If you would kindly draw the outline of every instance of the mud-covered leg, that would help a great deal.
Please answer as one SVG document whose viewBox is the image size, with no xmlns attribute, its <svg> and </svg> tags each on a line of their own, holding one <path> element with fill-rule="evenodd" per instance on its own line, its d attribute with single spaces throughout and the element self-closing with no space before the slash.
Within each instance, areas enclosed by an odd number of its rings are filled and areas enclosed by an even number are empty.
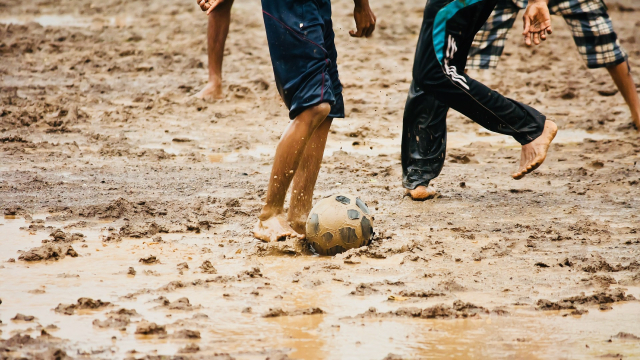
<svg viewBox="0 0 640 360">
<path fill-rule="evenodd" d="M 635 127 L 640 133 L 640 101 L 632 75 L 631 75 L 628 60 L 623 63 L 609 67 L 607 69 L 628 106 L 630 110 Z"/>
<path fill-rule="evenodd" d="M 206 100 L 219 99 L 223 97 L 222 90 L 222 70 L 223 56 L 225 44 L 228 34 L 230 25 L 231 9 L 233 4 L 233 0 L 227 0 L 216 7 L 208 17 L 207 42 L 208 64 L 209 77 L 208 82 L 203 89 L 193 96 Z"/>
<path fill-rule="evenodd" d="M 328 103 L 322 103 L 305 110 L 291 122 L 285 131 L 277 147 L 273 166 L 269 181 L 266 203 L 262 210 L 254 230 L 254 237 L 264 241 L 276 241 L 289 236 L 304 237 L 292 229 L 284 215 L 284 202 L 288 188 L 298 168 L 306 148 L 314 132 L 326 118 L 331 108 Z"/>
<path fill-rule="evenodd" d="M 299 234 L 305 234 L 305 226 L 308 215 L 312 207 L 313 193 L 321 165 L 324 151 L 330 127 L 333 119 L 328 117 L 316 130 L 308 143 L 297 171 L 293 179 L 290 205 L 288 213 L 288 220 L 292 228 Z"/>
<path fill-rule="evenodd" d="M 403 122 L 402 152 L 401 156 L 403 171 L 403 186 L 407 189 L 407 193 L 413 200 L 425 200 L 438 194 L 433 187 L 429 185 L 430 181 L 439 175 L 444 163 L 446 147 L 446 116 L 448 108 L 431 96 L 424 93 L 419 87 L 412 83 L 406 103 Z"/>
</svg>

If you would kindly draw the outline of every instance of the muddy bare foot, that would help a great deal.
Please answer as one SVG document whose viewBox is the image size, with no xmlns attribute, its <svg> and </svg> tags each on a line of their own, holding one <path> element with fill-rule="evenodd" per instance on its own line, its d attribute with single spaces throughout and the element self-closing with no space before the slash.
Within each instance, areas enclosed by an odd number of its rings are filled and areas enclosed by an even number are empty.
<svg viewBox="0 0 640 360">
<path fill-rule="evenodd" d="M 555 138 L 557 131 L 557 127 L 555 123 L 547 120 L 543 132 L 540 136 L 530 143 L 522 146 L 520 166 L 519 170 L 511 176 L 515 179 L 518 180 L 522 178 L 527 174 L 535 170 L 543 163 L 546 158 L 547 152 L 551 142 Z"/>
<path fill-rule="evenodd" d="M 305 219 L 291 220 L 289 220 L 289 223 L 292 229 L 296 232 L 301 235 L 300 239 L 306 238 L 306 217 Z"/>
<path fill-rule="evenodd" d="M 259 220 L 254 228 L 254 237 L 266 242 L 276 241 L 290 237 L 295 237 L 301 239 L 305 237 L 294 230 L 287 222 L 283 215 L 276 215 L 278 216 L 273 216 L 265 220 Z"/>
<path fill-rule="evenodd" d="M 225 96 L 223 96 L 221 83 L 208 82 L 203 89 L 193 96 L 204 100 L 211 101 L 217 99 L 221 99 Z"/>
<path fill-rule="evenodd" d="M 417 201 L 422 201 L 433 198 L 438 194 L 436 190 L 431 186 L 426 187 L 424 186 L 419 186 L 414 189 L 407 189 L 405 195 L 410 196 L 412 200 Z"/>
</svg>

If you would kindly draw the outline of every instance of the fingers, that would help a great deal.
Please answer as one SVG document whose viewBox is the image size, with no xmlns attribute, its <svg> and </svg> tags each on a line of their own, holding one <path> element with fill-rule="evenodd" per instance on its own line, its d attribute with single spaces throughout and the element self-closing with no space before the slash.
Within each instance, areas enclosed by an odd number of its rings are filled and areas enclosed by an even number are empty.
<svg viewBox="0 0 640 360">
<path fill-rule="evenodd" d="M 211 13 L 217 6 L 221 4 L 224 0 L 213 0 L 213 3 L 209 5 L 209 7 L 207 11 L 207 15 L 211 14 Z"/>
<path fill-rule="evenodd" d="M 529 34 L 530 26 L 530 21 L 529 17 L 526 16 L 526 13 L 523 17 L 523 33 L 522 33 L 525 37 Z"/>
<path fill-rule="evenodd" d="M 350 30 L 349 33 L 351 37 L 361 37 L 362 35 L 362 30 L 360 29 L 356 30 L 358 31 Z"/>
<path fill-rule="evenodd" d="M 209 2 L 209 0 L 197 0 L 200 7 L 202 11 L 207 11 L 210 9 L 211 5 Z"/>
<path fill-rule="evenodd" d="M 373 34 L 376 25 L 375 21 L 375 19 L 373 23 L 370 27 L 370 30 L 366 36 L 369 37 Z"/>
<path fill-rule="evenodd" d="M 375 28 L 375 24 L 373 24 L 363 29 L 363 36 L 368 38 L 369 37 L 371 36 Z"/>
<path fill-rule="evenodd" d="M 533 39 L 533 43 L 536 45 L 539 45 L 540 43 L 540 32 L 536 32 L 532 34 Z"/>
</svg>

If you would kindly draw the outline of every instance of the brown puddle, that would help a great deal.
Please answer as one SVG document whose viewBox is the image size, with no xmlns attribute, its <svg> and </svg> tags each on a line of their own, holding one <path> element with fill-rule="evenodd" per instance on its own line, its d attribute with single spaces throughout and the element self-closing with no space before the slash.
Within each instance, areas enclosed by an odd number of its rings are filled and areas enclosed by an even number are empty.
<svg viewBox="0 0 640 360">
<path fill-rule="evenodd" d="M 640 356 L 638 341 L 608 340 L 620 331 L 640 335 L 640 322 L 629 320 L 640 318 L 640 302 L 615 303 L 612 310 L 602 311 L 592 307 L 586 315 L 562 317 L 559 312 L 540 312 L 528 307 L 510 306 L 480 292 L 460 293 L 461 300 L 485 305 L 506 305 L 510 316 L 483 315 L 472 319 L 435 320 L 396 318 L 358 319 L 353 317 L 375 306 L 380 313 L 404 306 L 426 307 L 438 303 L 451 303 L 458 296 L 451 295 L 417 303 L 387 301 L 389 290 L 366 296 L 355 296 L 350 294 L 357 284 L 399 279 L 403 274 L 393 268 L 401 259 L 397 256 L 379 260 L 363 258 L 359 270 L 349 267 L 336 260 L 311 256 L 283 257 L 279 256 L 249 257 L 242 255 L 250 249 L 245 245 L 228 249 L 227 242 L 196 234 L 162 234 L 163 242 L 125 239 L 121 242 L 103 246 L 99 236 L 107 233 L 96 226 L 90 230 L 80 229 L 87 237 L 87 242 L 72 244 L 80 256 L 76 258 L 67 257 L 57 262 L 11 263 L 3 262 L 0 285 L 2 337 L 7 338 L 18 331 L 37 335 L 34 324 L 55 324 L 59 329 L 51 332 L 54 336 L 71 340 L 72 347 L 93 353 L 100 358 L 124 357 L 128 351 L 134 350 L 145 353 L 174 354 L 188 343 L 197 343 L 203 355 L 209 351 L 226 352 L 239 359 L 264 358 L 265 351 L 288 353 L 291 358 L 320 359 L 382 358 L 390 352 L 412 358 L 511 358 L 538 359 L 562 357 L 585 358 L 611 353 L 621 353 L 629 357 Z M 39 230 L 34 236 L 19 227 L 27 225 L 23 219 L 5 219 L 1 223 L 0 251 L 5 262 L 8 257 L 18 257 L 17 251 L 37 247 L 48 232 Z M 182 329 L 200 330 L 201 340 L 187 340 L 135 335 L 136 323 L 142 319 L 166 325 L 169 334 Z M 124 333 L 115 329 L 102 329 L 92 326 L 93 319 L 105 320 L 108 311 L 121 308 L 135 309 L 142 317 L 134 317 Z M 188 283 L 196 279 L 214 279 L 218 276 L 232 276 L 257 266 L 263 275 L 229 282 L 211 282 L 206 286 L 189 286 L 173 290 L 157 290 L 171 281 L 178 280 Z M 115 303 L 114 307 L 93 311 L 82 311 L 70 316 L 52 311 L 60 303 L 75 303 L 80 296 Z M 289 311 L 317 307 L 321 308 L 326 314 L 263 318 L 263 314 L 276 307 Z M 150 301 L 164 295 L 171 301 L 187 296 L 194 309 L 190 311 L 157 308 L 158 304 Z M 197 267 L 206 259 L 210 259 L 218 271 L 216 275 L 202 274 Z M 9 321 L 17 313 L 36 316 L 35 323 Z M 161 264 L 143 265 L 137 260 L 151 254 L 159 258 Z M 189 268 L 182 276 L 177 272 L 176 264 L 187 261 Z M 129 266 L 136 268 L 136 276 L 126 275 Z M 332 271 L 336 266 L 354 271 Z M 193 318 L 193 314 L 207 314 L 206 318 Z M 46 222 L 56 228 L 66 224 Z M 638 295 L 640 291 L 635 287 L 628 292 Z M 212 253 L 202 253 L 204 247 L 211 249 Z M 134 292 L 132 299 L 123 297 Z"/>
<path fill-rule="evenodd" d="M 400 138 L 387 139 L 383 138 L 376 138 L 354 141 L 354 139 L 341 140 L 335 139 L 330 136 L 325 151 L 325 156 L 330 156 L 338 151 L 343 151 L 347 154 L 369 156 L 386 156 L 399 154 L 400 148 Z M 481 142 L 488 143 L 496 150 L 502 148 L 515 148 L 521 146 L 516 141 L 503 135 L 492 133 L 482 129 L 475 133 L 469 132 L 452 132 L 448 134 L 447 145 L 448 149 L 462 148 L 474 143 Z M 272 158 L 275 152 L 275 146 L 258 145 L 251 148 L 222 153 L 212 153 L 208 151 L 199 151 L 212 163 L 235 162 L 243 156 L 268 159 Z M 579 143 L 587 139 L 597 140 L 610 139 L 609 135 L 598 133 L 590 133 L 584 130 L 570 129 L 559 131 L 554 143 L 559 144 Z M 169 144 L 168 141 L 161 144 L 146 144 L 141 148 L 150 148 L 161 149 L 170 154 L 188 153 L 194 150 L 195 145 L 188 143 L 180 147 L 173 143 L 168 146 L 162 144 Z M 207 141 L 199 141 L 198 148 L 211 148 L 215 143 L 208 144 Z"/>
</svg>

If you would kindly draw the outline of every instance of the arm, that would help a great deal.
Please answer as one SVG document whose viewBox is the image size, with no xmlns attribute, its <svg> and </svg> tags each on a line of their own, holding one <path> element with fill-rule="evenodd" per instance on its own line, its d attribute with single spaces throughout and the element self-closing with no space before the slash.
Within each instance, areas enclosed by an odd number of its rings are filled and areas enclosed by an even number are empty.
<svg viewBox="0 0 640 360">
<path fill-rule="evenodd" d="M 374 14 L 370 8 L 368 0 L 354 0 L 354 17 L 356 24 L 356 30 L 350 30 L 349 32 L 352 37 L 369 37 L 373 32 L 375 28 L 376 20 L 377 20 Z"/>
<path fill-rule="evenodd" d="M 532 42 L 536 45 L 540 44 L 540 40 L 546 40 L 546 35 L 552 33 L 550 15 L 548 5 L 549 0 L 529 0 L 528 5 L 523 16 L 523 27 L 524 29 L 523 34 L 526 45 L 530 46 Z"/>
</svg>

